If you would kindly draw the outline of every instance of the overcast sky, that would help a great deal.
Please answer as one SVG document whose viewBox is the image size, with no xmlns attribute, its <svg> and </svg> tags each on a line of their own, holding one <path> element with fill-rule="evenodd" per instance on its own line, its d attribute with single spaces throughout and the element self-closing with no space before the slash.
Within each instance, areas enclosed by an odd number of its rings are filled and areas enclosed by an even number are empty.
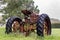
<svg viewBox="0 0 60 40">
<path fill-rule="evenodd" d="M 42 13 L 46 13 L 47 14 L 52 18 L 60 19 L 60 0 L 34 0 L 36 6 L 37 4 L 40 11 L 40 15 Z"/>
</svg>

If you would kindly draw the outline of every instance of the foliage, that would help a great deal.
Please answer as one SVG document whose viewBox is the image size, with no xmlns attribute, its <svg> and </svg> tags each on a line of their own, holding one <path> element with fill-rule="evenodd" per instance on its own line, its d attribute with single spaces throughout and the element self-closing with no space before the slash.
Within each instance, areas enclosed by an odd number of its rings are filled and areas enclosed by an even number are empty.
<svg viewBox="0 0 60 40">
<path fill-rule="evenodd" d="M 38 6 L 35 7 L 34 5 L 34 1 L 32 0 L 4 0 L 4 2 L 7 2 L 8 6 L 7 4 L 7 8 L 6 6 L 3 10 L 4 11 L 3 20 L 7 19 L 9 17 L 14 16 L 18 16 L 22 18 L 24 18 L 24 16 L 21 12 L 21 10 L 27 9 L 28 10 L 33 11 L 39 13 L 39 9 L 37 9 Z"/>
<path fill-rule="evenodd" d="M 58 23 L 56 24 L 52 24 L 52 28 L 60 28 L 60 24 Z"/>
</svg>

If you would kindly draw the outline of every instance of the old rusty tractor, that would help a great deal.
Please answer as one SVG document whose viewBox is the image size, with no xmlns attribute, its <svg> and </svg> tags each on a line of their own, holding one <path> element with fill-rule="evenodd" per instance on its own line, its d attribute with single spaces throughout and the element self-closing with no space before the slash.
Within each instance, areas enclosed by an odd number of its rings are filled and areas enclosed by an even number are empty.
<svg viewBox="0 0 60 40">
<path fill-rule="evenodd" d="M 46 14 L 37 15 L 37 14 L 28 10 L 23 10 L 21 11 L 24 15 L 24 19 L 20 19 L 22 18 L 16 16 L 10 17 L 6 23 L 6 33 L 8 34 L 12 32 L 17 32 L 17 30 L 20 32 L 25 34 L 25 36 L 27 36 L 32 32 L 36 31 L 37 35 L 42 36 L 47 35 L 51 35 L 51 24 L 49 16 Z"/>
</svg>

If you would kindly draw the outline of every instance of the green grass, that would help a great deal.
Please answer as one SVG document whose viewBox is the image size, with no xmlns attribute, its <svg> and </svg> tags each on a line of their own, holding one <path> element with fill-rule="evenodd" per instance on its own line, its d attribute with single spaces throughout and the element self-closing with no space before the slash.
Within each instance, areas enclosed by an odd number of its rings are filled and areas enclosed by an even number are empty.
<svg viewBox="0 0 60 40">
<path fill-rule="evenodd" d="M 60 40 L 60 29 L 52 29 L 52 35 L 43 37 L 37 36 L 36 33 L 32 33 L 27 37 L 25 37 L 22 33 L 18 33 L 14 34 L 16 33 L 5 34 L 5 28 L 1 27 L 0 28 L 0 40 Z"/>
</svg>

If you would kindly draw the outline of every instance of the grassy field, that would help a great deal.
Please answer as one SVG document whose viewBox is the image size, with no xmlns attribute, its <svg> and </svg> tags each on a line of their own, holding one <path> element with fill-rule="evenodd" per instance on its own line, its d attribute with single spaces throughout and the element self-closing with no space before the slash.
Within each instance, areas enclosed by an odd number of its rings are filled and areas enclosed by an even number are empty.
<svg viewBox="0 0 60 40">
<path fill-rule="evenodd" d="M 52 35 L 48 36 L 42 37 L 37 36 L 36 33 L 32 33 L 27 37 L 25 37 L 22 33 L 18 33 L 14 34 L 16 33 L 5 34 L 5 28 L 1 27 L 0 28 L 0 40 L 60 40 L 60 29 L 52 29 Z"/>
</svg>

